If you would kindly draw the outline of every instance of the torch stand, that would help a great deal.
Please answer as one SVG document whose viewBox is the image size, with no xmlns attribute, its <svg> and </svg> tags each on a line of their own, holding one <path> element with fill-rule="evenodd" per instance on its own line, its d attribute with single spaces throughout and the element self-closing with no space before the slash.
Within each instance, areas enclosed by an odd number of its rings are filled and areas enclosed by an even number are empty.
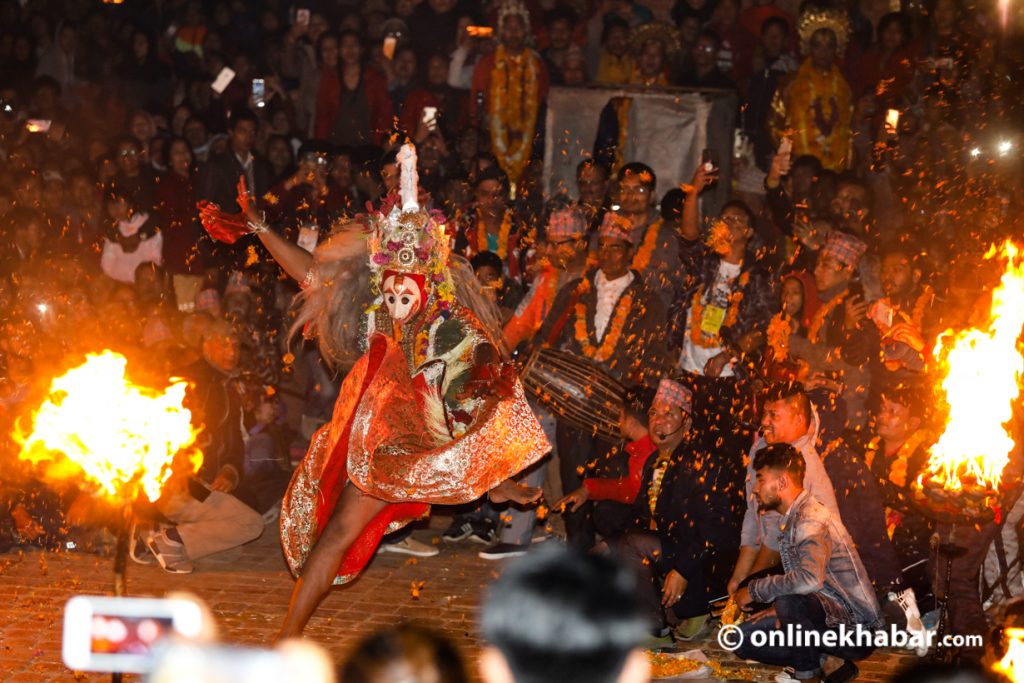
<svg viewBox="0 0 1024 683">
<path fill-rule="evenodd" d="M 954 520 L 950 526 L 948 537 L 944 543 L 941 538 L 936 538 L 936 586 L 940 585 L 938 581 L 938 572 L 942 570 L 941 558 L 945 558 L 945 582 L 941 584 L 944 588 L 941 596 L 936 595 L 936 601 L 939 611 L 939 619 L 936 631 L 936 647 L 934 658 L 938 661 L 949 661 L 951 652 L 944 644 L 944 640 L 949 631 L 948 616 L 948 602 L 953 560 L 966 552 L 966 547 L 955 545 L 955 537 L 957 524 Z"/>
<path fill-rule="evenodd" d="M 123 597 L 126 593 L 126 563 L 133 526 L 133 513 L 132 506 L 129 502 L 123 508 L 117 534 L 114 559 L 114 597 Z M 111 683 L 122 683 L 122 672 L 111 672 Z"/>
</svg>

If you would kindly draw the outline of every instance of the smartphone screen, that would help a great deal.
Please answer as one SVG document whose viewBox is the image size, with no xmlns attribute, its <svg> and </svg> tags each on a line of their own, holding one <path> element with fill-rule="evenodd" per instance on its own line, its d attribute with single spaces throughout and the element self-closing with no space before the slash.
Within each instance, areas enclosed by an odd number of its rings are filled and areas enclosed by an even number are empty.
<svg viewBox="0 0 1024 683">
<path fill-rule="evenodd" d="M 29 119 L 26 123 L 26 129 L 31 133 L 45 133 L 49 131 L 53 121 L 38 119 Z"/>
<path fill-rule="evenodd" d="M 254 78 L 252 81 L 252 95 L 255 106 L 261 108 L 265 106 L 265 81 L 261 78 Z"/>
<path fill-rule="evenodd" d="M 295 24 L 302 26 L 307 26 L 308 28 L 310 17 L 310 10 L 306 8 L 300 8 L 296 11 Z"/>
<path fill-rule="evenodd" d="M 702 156 L 701 160 L 704 166 L 705 172 L 712 172 L 720 167 L 718 161 L 718 156 L 715 150 L 710 148 L 705 148 L 702 152 Z"/>
<path fill-rule="evenodd" d="M 422 120 L 429 130 L 435 130 L 437 127 L 437 107 L 423 107 Z"/>
<path fill-rule="evenodd" d="M 392 35 L 387 35 L 383 41 L 383 55 L 389 60 L 393 60 L 397 45 L 397 38 Z"/>
<path fill-rule="evenodd" d="M 155 643 L 173 631 L 173 619 L 169 616 L 160 617 L 93 614 L 90 636 L 90 650 L 91 654 L 116 655 L 148 655 Z"/>
<path fill-rule="evenodd" d="M 886 132 L 890 134 L 895 134 L 898 130 L 900 115 L 899 109 L 888 109 L 886 115 L 885 124 Z"/>
<path fill-rule="evenodd" d="M 487 26 L 475 26 L 471 25 L 466 28 L 468 35 L 475 37 L 485 38 L 492 37 L 493 33 L 493 27 Z"/>
</svg>

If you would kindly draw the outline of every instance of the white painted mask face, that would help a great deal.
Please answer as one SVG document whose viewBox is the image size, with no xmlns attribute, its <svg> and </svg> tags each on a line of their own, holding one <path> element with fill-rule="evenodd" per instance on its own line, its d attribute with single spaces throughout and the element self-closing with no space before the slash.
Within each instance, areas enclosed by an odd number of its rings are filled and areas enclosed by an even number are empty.
<svg viewBox="0 0 1024 683">
<path fill-rule="evenodd" d="M 422 286 L 415 278 L 401 274 L 390 274 L 384 279 L 383 288 L 384 303 L 391 317 L 396 324 L 403 325 L 409 322 L 421 309 L 423 305 L 424 295 Z"/>
</svg>

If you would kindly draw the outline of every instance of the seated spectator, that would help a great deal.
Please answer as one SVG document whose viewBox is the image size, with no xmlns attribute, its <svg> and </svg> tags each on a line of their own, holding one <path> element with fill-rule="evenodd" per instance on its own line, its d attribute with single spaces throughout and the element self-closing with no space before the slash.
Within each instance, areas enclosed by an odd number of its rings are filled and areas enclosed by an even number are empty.
<svg viewBox="0 0 1024 683">
<path fill-rule="evenodd" d="M 272 387 L 258 396 L 252 409 L 246 411 L 247 436 L 244 456 L 242 477 L 245 483 L 239 490 L 239 497 L 251 507 L 262 514 L 265 521 L 273 521 L 279 514 L 281 501 L 291 477 L 286 430 L 282 422 L 282 405 Z"/>
<path fill-rule="evenodd" d="M 806 335 L 790 334 L 790 354 L 793 359 L 806 362 L 811 376 L 819 375 L 841 382 L 843 399 L 846 405 L 848 419 L 852 428 L 860 428 L 866 421 L 865 403 L 871 383 L 869 365 L 877 356 L 880 346 L 877 328 L 865 317 L 869 304 L 864 300 L 863 289 L 854 279 L 858 263 L 867 246 L 856 237 L 842 232 L 831 232 L 818 256 L 814 277 L 822 305 L 814 315 Z"/>
<path fill-rule="evenodd" d="M 118 185 L 108 191 L 105 203 L 107 214 L 112 224 L 104 240 L 100 264 L 102 271 L 113 280 L 129 284 L 134 284 L 136 270 L 140 265 L 149 262 L 162 265 L 163 235 L 159 216 L 139 208 L 129 194 L 123 193 Z"/>
<path fill-rule="evenodd" d="M 238 372 L 239 340 L 226 323 L 211 324 L 204 334 L 202 352 L 204 357 L 183 373 L 191 383 L 187 397 L 188 405 L 203 425 L 202 436 L 197 444 L 203 453 L 203 465 L 196 477 L 189 477 L 166 489 L 156 507 L 175 525 L 144 534 L 144 543 L 164 570 L 173 573 L 192 573 L 194 562 L 204 557 L 233 548 L 258 538 L 263 532 L 264 522 L 259 513 L 231 494 L 245 485 L 245 447 L 242 429 L 242 398 L 233 375 Z"/>
<path fill-rule="evenodd" d="M 861 645 L 832 647 L 805 641 L 802 646 L 755 645 L 751 636 L 756 631 L 802 629 L 803 633 L 834 631 L 841 625 L 850 628 L 858 627 L 872 631 L 883 624 L 878 605 L 855 547 L 839 517 L 803 488 L 806 459 L 790 444 L 776 443 L 756 452 L 751 469 L 757 474 L 752 493 L 762 508 L 784 516 L 785 528 L 779 535 L 779 547 L 783 555 L 784 574 L 755 579 L 735 593 L 734 598 L 742 610 L 749 611 L 755 603 L 768 605 L 767 609 L 752 616 L 740 625 L 744 638 L 736 653 L 739 657 L 794 669 L 793 677 L 798 680 L 818 680 L 821 676 L 821 656 L 829 653 L 844 660 L 842 680 L 850 680 L 858 673 L 854 661 L 869 656 L 874 647 Z"/>
<path fill-rule="evenodd" d="M 144 148 L 137 138 L 126 134 L 117 140 L 114 151 L 114 156 L 118 171 L 113 181 L 131 203 L 141 211 L 151 212 L 156 206 L 157 180 L 155 173 L 143 158 Z"/>
<path fill-rule="evenodd" d="M 704 632 L 709 620 L 709 601 L 723 594 L 738 551 L 743 507 L 742 460 L 709 455 L 697 444 L 692 427 L 692 393 L 676 381 L 662 379 L 648 415 L 648 430 L 625 447 L 630 454 L 629 477 L 622 479 L 585 478 L 583 486 L 556 503 L 556 507 L 571 503 L 573 511 L 588 500 L 611 500 L 630 505 L 636 520 L 609 543 L 644 580 L 640 595 L 642 603 L 653 621 L 655 636 L 664 636 L 672 629 L 679 640 L 692 640 Z M 623 429 L 638 437 L 642 432 L 635 423 Z"/>
<path fill-rule="evenodd" d="M 796 383 L 779 382 L 769 387 L 762 399 L 761 435 L 753 446 L 747 470 L 746 490 L 747 506 L 743 521 L 739 558 L 729 583 L 729 594 L 735 593 L 744 578 L 779 564 L 779 531 L 783 517 L 773 508 L 760 508 L 760 501 L 755 495 L 757 476 L 753 467 L 754 455 L 767 445 L 786 444 L 794 448 L 805 460 L 801 466 L 801 487 L 823 505 L 839 520 L 839 509 L 832 483 L 816 450 L 819 425 L 818 417 L 802 386 Z"/>
<path fill-rule="evenodd" d="M 635 600 L 636 584 L 629 572 L 607 558 L 563 549 L 545 549 L 533 553 L 506 568 L 497 582 L 492 585 L 483 608 L 481 629 L 489 644 L 482 653 L 479 664 L 481 679 L 486 683 L 642 683 L 649 679 L 649 665 L 640 645 L 647 631 L 646 622 Z"/>
</svg>

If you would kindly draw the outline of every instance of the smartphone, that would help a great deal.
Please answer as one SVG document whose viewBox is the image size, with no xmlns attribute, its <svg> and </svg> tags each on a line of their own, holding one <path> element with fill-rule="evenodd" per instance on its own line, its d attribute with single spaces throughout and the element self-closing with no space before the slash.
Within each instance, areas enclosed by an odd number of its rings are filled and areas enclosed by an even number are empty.
<svg viewBox="0 0 1024 683">
<path fill-rule="evenodd" d="M 427 126 L 428 130 L 433 131 L 437 129 L 437 107 L 425 106 L 423 109 L 422 121 Z"/>
<path fill-rule="evenodd" d="M 954 61 L 952 57 L 943 57 L 945 58 L 936 59 L 934 63 L 936 69 L 942 69 L 949 70 L 953 69 L 954 65 Z"/>
<path fill-rule="evenodd" d="M 702 152 L 702 164 L 703 162 L 705 172 L 709 173 L 713 173 L 719 168 L 718 157 L 716 151 L 710 148 L 705 148 Z"/>
<path fill-rule="evenodd" d="M 397 45 L 397 37 L 393 35 L 387 35 L 383 41 L 383 53 L 386 59 L 393 60 Z"/>
<path fill-rule="evenodd" d="M 307 8 L 300 8 L 296 10 L 295 20 L 295 24 L 305 27 L 308 27 L 310 19 L 310 10 Z"/>
<path fill-rule="evenodd" d="M 166 638 L 174 635 L 189 639 L 199 637 L 203 631 L 203 615 L 199 604 L 188 600 L 172 599 L 77 596 L 70 599 L 65 606 L 62 651 L 63 661 L 70 669 L 88 671 L 147 673 L 152 669 L 153 648 Z"/>
<path fill-rule="evenodd" d="M 265 105 L 265 80 L 262 78 L 254 78 L 252 81 L 252 95 L 255 106 L 262 109 Z"/>
<path fill-rule="evenodd" d="M 221 95 L 231 82 L 235 76 L 235 72 L 229 67 L 225 66 L 221 70 L 210 87 L 217 93 Z"/>
<path fill-rule="evenodd" d="M 178 23 L 172 22 L 168 27 L 165 32 L 166 38 L 173 40 L 177 33 L 179 29 Z"/>
<path fill-rule="evenodd" d="M 29 119 L 26 123 L 26 129 L 31 133 L 45 133 L 49 131 L 52 125 L 52 120 L 34 119 Z"/>
<path fill-rule="evenodd" d="M 896 109 L 888 109 L 886 113 L 885 124 L 885 129 L 888 134 L 895 135 L 898 131 L 900 112 Z"/>
<path fill-rule="evenodd" d="M 473 37 L 488 38 L 493 36 L 494 27 L 486 26 L 479 26 L 471 25 L 466 28 L 468 35 Z"/>
</svg>

